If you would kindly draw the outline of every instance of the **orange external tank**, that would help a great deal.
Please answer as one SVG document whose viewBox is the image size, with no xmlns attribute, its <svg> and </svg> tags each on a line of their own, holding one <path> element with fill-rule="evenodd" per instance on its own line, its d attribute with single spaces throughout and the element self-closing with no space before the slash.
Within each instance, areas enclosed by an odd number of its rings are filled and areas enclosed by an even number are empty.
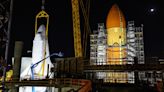
<svg viewBox="0 0 164 92">
<path fill-rule="evenodd" d="M 126 47 L 125 49 L 126 41 L 126 26 L 125 19 L 123 14 L 119 8 L 115 3 L 110 10 L 107 17 L 106 21 L 107 35 L 107 46 L 108 44 L 107 53 L 107 63 L 110 64 L 126 64 L 124 63 L 123 62 L 124 58 L 126 58 Z"/>
</svg>

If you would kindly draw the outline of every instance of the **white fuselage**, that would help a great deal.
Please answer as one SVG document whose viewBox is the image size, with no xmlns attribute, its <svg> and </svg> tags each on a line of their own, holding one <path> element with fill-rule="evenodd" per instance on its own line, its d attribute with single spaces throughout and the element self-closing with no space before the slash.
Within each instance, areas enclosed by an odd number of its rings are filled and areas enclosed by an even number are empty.
<svg viewBox="0 0 164 92">
<path fill-rule="evenodd" d="M 22 72 L 20 76 L 21 80 L 25 79 L 32 80 L 36 80 L 45 79 L 48 74 L 49 79 L 50 78 L 54 77 L 53 76 L 53 75 L 50 70 L 53 65 L 51 62 L 49 55 L 50 55 L 49 52 L 48 38 L 45 35 L 45 26 L 43 25 L 41 25 L 38 30 L 35 36 L 33 41 L 32 56 L 32 61 L 30 65 Z M 19 92 L 44 92 L 46 91 L 46 87 L 33 87 L 27 86 L 29 87 L 25 86 L 27 87 L 20 87 Z M 48 68 L 48 64 L 49 66 L 49 71 Z M 31 67 L 34 66 L 35 63 L 35 67 Z M 42 61 L 39 63 L 37 62 Z M 46 58 L 47 57 L 49 58 Z M 46 60 L 43 60 L 44 59 Z M 37 63 L 39 64 L 36 64 Z M 31 72 L 32 71 L 34 72 Z"/>
</svg>

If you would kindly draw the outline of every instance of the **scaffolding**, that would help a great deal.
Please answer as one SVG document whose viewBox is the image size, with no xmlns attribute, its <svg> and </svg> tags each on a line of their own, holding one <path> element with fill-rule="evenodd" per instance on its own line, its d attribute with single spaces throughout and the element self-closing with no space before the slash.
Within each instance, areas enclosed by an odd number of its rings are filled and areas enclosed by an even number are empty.
<svg viewBox="0 0 164 92">
<path fill-rule="evenodd" d="M 136 57 L 136 48 L 135 50 L 136 43 L 135 34 L 135 30 L 134 21 L 128 21 L 127 30 L 127 56 L 128 64 L 134 64 L 134 57 Z"/>
<path fill-rule="evenodd" d="M 144 45 L 143 32 L 143 25 L 142 23 L 140 27 L 135 27 L 135 31 L 136 43 L 136 48 L 135 46 L 136 50 L 136 55 L 138 59 L 138 63 L 140 64 L 144 64 L 145 63 L 144 60 L 145 62 L 144 53 Z"/>
<path fill-rule="evenodd" d="M 144 64 L 144 55 L 143 32 L 143 25 L 140 26 L 142 27 L 135 27 L 135 25 L 134 21 L 128 21 L 127 30 L 126 35 L 127 43 L 125 44 L 122 44 L 122 40 L 120 40 L 124 38 L 119 37 L 121 46 L 117 43 L 113 43 L 115 44 L 112 46 L 108 46 L 107 48 L 107 34 L 105 29 L 103 23 L 99 23 L 98 26 L 98 30 L 96 31 L 94 31 L 94 33 L 90 35 L 90 65 L 96 65 L 96 68 L 103 65 L 103 67 L 105 67 L 109 65 L 111 67 L 110 65 L 117 66 L 115 65 L 120 65 L 120 67 L 129 67 L 126 65 L 134 65 L 135 63 L 135 58 L 136 56 L 138 60 L 136 60 L 138 64 Z M 109 71 L 108 72 L 96 70 L 94 70 L 98 72 L 94 73 L 95 74 L 95 78 L 104 80 L 104 82 L 119 83 L 134 83 L 135 81 L 135 77 L 138 76 L 139 78 L 144 77 L 141 79 L 145 79 L 146 78 L 145 75 L 146 75 L 145 71 L 139 71 L 137 76 L 136 74 L 135 76 L 135 72 L 133 71 L 130 72 L 122 71 L 118 69 L 117 72 L 111 72 L 114 70 L 112 70 L 109 68 L 108 67 Z M 123 78 L 120 77 L 122 76 Z M 113 80 L 114 79 L 116 80 Z"/>
<path fill-rule="evenodd" d="M 98 40 L 97 36 L 98 38 L 97 34 L 98 36 L 97 31 L 96 29 L 94 32 L 93 30 L 93 34 L 90 34 L 90 65 L 96 65 L 97 59 L 97 38 Z"/>
<path fill-rule="evenodd" d="M 137 57 L 138 61 L 137 63 L 139 64 L 143 64 L 145 63 L 144 60 L 145 62 L 144 55 L 144 48 L 143 33 L 143 25 L 142 23 L 140 27 L 136 27 L 135 24 L 135 22 L 133 21 L 128 21 L 127 30 L 127 46 L 128 58 L 127 56 L 129 64 L 134 64 L 134 57 Z"/>
<path fill-rule="evenodd" d="M 7 34 L 8 36 L 7 31 L 8 26 L 9 14 L 9 10 L 10 6 L 9 8 L 10 1 L 8 0 L 1 0 L 0 3 L 0 57 L 3 57 L 4 59 L 5 55 L 5 50 L 7 38 L 8 37 Z"/>
<path fill-rule="evenodd" d="M 97 65 L 105 65 L 106 63 L 106 37 L 105 28 L 103 23 L 99 23 L 98 26 L 98 33 L 97 46 Z"/>
</svg>

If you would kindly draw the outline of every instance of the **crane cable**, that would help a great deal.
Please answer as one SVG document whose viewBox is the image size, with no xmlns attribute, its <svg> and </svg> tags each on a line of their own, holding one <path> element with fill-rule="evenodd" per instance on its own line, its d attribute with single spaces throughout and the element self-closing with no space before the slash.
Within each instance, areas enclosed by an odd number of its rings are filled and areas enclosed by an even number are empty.
<svg viewBox="0 0 164 92">
<path fill-rule="evenodd" d="M 88 34 L 92 32 L 91 31 L 89 24 L 89 16 L 90 4 L 90 0 L 87 0 L 87 9 L 85 9 L 84 4 L 82 0 L 80 0 L 80 4 L 84 18 L 84 24 L 85 28 L 84 26 L 83 40 L 83 44 L 81 45 L 83 45 L 83 49 L 84 57 L 86 57 L 87 44 Z"/>
</svg>

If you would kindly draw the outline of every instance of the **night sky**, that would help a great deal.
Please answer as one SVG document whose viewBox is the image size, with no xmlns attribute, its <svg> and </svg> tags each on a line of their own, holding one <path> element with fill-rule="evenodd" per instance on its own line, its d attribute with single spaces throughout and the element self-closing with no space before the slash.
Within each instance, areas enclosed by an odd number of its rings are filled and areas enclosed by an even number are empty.
<svg viewBox="0 0 164 92">
<path fill-rule="evenodd" d="M 144 33 L 145 53 L 146 57 L 153 56 L 155 56 L 164 57 L 164 31 L 163 27 L 162 22 L 164 19 L 162 13 L 163 12 L 164 0 L 90 0 L 91 2 L 90 13 L 90 21 L 89 19 L 91 30 L 96 30 L 97 28 L 97 24 L 100 23 L 105 23 L 108 12 L 112 5 L 116 3 L 120 8 L 125 16 L 127 22 L 129 20 L 134 20 L 136 24 L 136 26 L 140 26 L 140 24 L 144 24 Z M 51 53 L 60 51 L 64 53 L 65 57 L 73 57 L 74 55 L 73 38 L 72 21 L 71 0 L 46 0 L 45 9 L 50 16 L 49 35 L 49 39 L 50 51 Z M 35 15 L 40 11 L 41 4 L 41 0 L 14 0 L 13 16 L 12 25 L 12 36 L 11 34 L 12 42 L 12 46 L 14 46 L 14 41 L 19 40 L 24 41 L 24 46 L 23 55 L 27 57 L 27 50 L 31 50 L 32 48 L 32 43 L 34 36 Z M 154 12 L 149 11 L 153 8 Z M 85 1 L 87 0 L 82 0 Z"/>
</svg>

